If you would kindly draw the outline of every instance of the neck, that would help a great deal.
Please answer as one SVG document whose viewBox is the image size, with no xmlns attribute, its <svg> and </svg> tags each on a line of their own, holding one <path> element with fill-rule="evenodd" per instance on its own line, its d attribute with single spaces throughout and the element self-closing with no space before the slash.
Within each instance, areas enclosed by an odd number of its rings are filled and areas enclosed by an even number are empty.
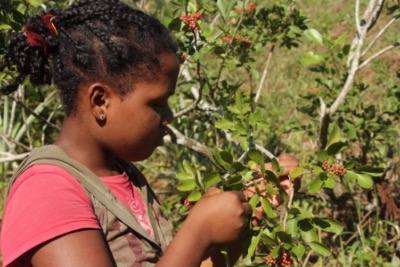
<svg viewBox="0 0 400 267">
<path fill-rule="evenodd" d="M 67 117 L 64 121 L 60 134 L 55 143 L 58 146 L 71 158 L 79 162 L 88 168 L 98 176 L 110 176 L 118 174 L 113 155 L 103 147 L 101 145 L 97 140 L 95 135 L 90 129 L 89 124 L 78 120 L 77 118 Z"/>
</svg>

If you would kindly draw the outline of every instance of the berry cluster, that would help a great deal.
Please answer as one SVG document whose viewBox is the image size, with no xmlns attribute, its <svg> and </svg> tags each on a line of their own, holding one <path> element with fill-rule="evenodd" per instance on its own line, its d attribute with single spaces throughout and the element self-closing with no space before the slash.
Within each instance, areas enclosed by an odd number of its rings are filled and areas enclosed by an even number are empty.
<svg viewBox="0 0 400 267">
<path fill-rule="evenodd" d="M 244 14 L 250 13 L 254 11 L 255 11 L 256 7 L 256 4 L 253 2 L 251 2 L 244 10 L 242 9 L 237 9 L 234 11 L 238 14 L 241 14 L 246 13 Z"/>
<path fill-rule="evenodd" d="M 335 161 L 335 163 L 331 164 L 326 160 L 322 162 L 322 168 L 327 171 L 331 174 L 336 174 L 334 175 L 342 176 L 346 174 L 346 170 L 344 166 L 338 161 Z"/>
<path fill-rule="evenodd" d="M 197 22 L 202 18 L 203 14 L 199 12 L 196 12 L 198 13 L 183 15 L 181 18 L 182 21 L 187 25 L 188 25 L 189 29 L 194 31 L 198 31 L 199 30 Z"/>
<path fill-rule="evenodd" d="M 243 44 L 247 46 L 251 46 L 253 43 L 248 37 L 240 36 L 241 35 L 236 35 L 235 38 L 229 37 L 231 36 L 226 36 L 222 38 L 222 41 L 230 44 L 234 39 L 235 41 L 235 42 Z"/>
<path fill-rule="evenodd" d="M 272 258 L 270 254 L 266 256 L 266 264 L 267 266 L 276 267 L 288 267 L 293 266 L 293 260 L 290 255 L 290 254 L 285 251 L 284 251 L 281 256 L 276 259 Z"/>
</svg>

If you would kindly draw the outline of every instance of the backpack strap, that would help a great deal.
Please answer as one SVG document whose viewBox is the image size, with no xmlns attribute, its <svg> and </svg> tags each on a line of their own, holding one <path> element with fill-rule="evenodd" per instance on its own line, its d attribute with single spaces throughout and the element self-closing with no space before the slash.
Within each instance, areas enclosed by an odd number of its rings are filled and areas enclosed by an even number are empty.
<svg viewBox="0 0 400 267">
<path fill-rule="evenodd" d="M 76 178 L 79 183 L 103 205 L 111 212 L 122 222 L 131 228 L 131 229 L 144 238 L 154 247 L 160 250 L 158 243 L 158 240 L 153 240 L 150 236 L 140 225 L 135 217 L 130 211 L 122 202 L 118 200 L 108 187 L 90 170 L 80 163 L 70 158 L 62 149 L 55 145 L 47 145 L 33 150 L 30 156 L 22 162 L 19 168 L 10 181 L 7 193 L 8 194 L 12 185 L 20 174 L 34 164 L 47 164 L 59 166 L 67 171 Z M 149 209 L 149 217 L 151 213 Z"/>
</svg>

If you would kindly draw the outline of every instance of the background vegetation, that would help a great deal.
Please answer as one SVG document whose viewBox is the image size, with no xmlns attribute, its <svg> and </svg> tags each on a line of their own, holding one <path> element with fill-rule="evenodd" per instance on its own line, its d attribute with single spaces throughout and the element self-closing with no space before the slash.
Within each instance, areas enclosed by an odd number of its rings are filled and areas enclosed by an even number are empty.
<svg viewBox="0 0 400 267">
<path fill-rule="evenodd" d="M 157 16 L 175 35 L 179 42 L 182 67 L 176 95 L 170 100 L 176 116 L 166 146 L 159 148 L 151 158 L 138 164 L 152 183 L 162 199 L 166 215 L 179 227 L 188 210 L 208 187 L 216 184 L 227 190 L 244 188 L 254 180 L 252 168 L 261 162 L 272 161 L 275 166 L 274 172 L 264 172 L 269 181 L 268 193 L 272 194 L 283 193 L 275 179 L 280 170 L 273 157 L 283 153 L 293 154 L 302 166 L 290 175 L 292 180 L 301 174 L 302 185 L 298 193 L 284 197 L 285 203 L 276 209 L 260 193 L 251 199 L 253 205 L 263 207 L 267 218 L 256 228 L 250 229 L 242 259 L 237 266 L 285 266 L 282 255 L 290 255 L 293 266 L 400 266 L 399 182 L 400 164 L 400 106 L 399 69 L 400 58 L 398 33 L 399 3 L 395 1 L 364 0 L 240 1 L 159 1 L 124 1 Z M 14 169 L 32 148 L 52 142 L 57 136 L 63 116 L 56 92 L 52 87 L 35 87 L 27 80 L 17 93 L 0 99 L 0 185 L 3 192 Z M 0 0 L 0 55 L 13 31 L 21 31 L 25 17 L 56 7 L 65 7 L 74 0 Z M 0 84 L 6 84 L 14 75 L 12 70 L 5 70 L 0 76 Z"/>
</svg>

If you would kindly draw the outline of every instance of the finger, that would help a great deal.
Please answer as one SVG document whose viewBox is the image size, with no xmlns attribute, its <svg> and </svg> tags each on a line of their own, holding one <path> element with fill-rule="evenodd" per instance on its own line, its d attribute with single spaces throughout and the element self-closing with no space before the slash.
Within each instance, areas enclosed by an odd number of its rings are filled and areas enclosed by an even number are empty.
<svg viewBox="0 0 400 267">
<path fill-rule="evenodd" d="M 215 195 L 221 193 L 221 190 L 219 188 L 215 187 L 212 187 L 206 191 L 204 195 L 205 196 L 210 196 Z"/>
<path fill-rule="evenodd" d="M 241 203 L 247 203 L 248 201 L 248 200 L 244 193 L 236 191 L 235 191 L 238 196 L 239 199 Z"/>
<path fill-rule="evenodd" d="M 252 215 L 253 211 L 252 207 L 251 206 L 248 202 L 244 202 L 246 203 L 242 203 L 243 210 L 244 212 L 244 216 L 247 216 L 245 217 Z"/>
</svg>

